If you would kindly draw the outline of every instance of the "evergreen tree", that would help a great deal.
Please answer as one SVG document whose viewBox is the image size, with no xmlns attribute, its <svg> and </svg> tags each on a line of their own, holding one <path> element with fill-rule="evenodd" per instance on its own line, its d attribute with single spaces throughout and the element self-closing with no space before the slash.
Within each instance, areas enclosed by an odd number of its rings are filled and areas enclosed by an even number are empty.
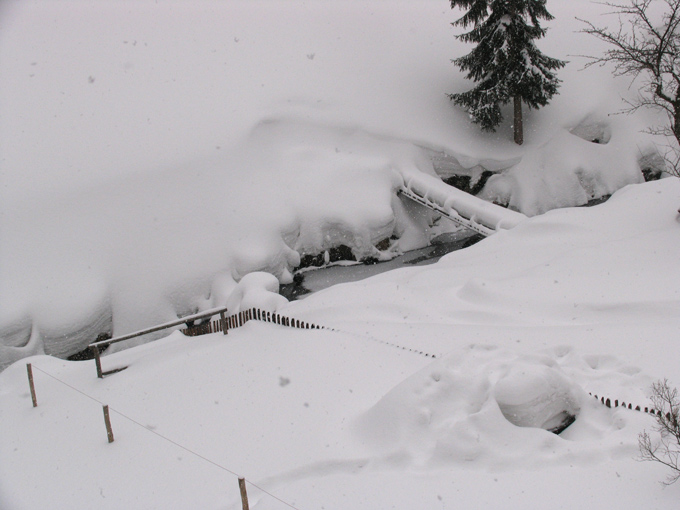
<svg viewBox="0 0 680 510">
<path fill-rule="evenodd" d="M 478 82 L 477 86 L 467 92 L 449 95 L 450 99 L 470 113 L 473 122 L 480 124 L 483 130 L 492 131 L 502 122 L 501 106 L 514 100 L 514 137 L 517 144 L 523 144 L 522 113 L 522 102 L 536 109 L 547 104 L 557 91 L 560 81 L 553 71 L 564 66 L 566 62 L 544 56 L 534 44 L 534 40 L 543 37 L 547 31 L 539 25 L 539 19 L 552 20 L 552 15 L 545 9 L 546 0 L 451 0 L 451 7 L 467 9 L 466 13 L 451 25 L 464 27 L 473 26 L 472 30 L 456 37 L 463 41 L 477 44 L 471 53 L 451 61 L 467 73 L 466 78 Z"/>
</svg>

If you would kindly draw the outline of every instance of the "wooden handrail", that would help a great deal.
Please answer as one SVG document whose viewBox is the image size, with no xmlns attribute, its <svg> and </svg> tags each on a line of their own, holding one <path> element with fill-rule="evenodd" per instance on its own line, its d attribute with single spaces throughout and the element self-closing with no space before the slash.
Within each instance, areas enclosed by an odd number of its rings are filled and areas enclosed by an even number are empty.
<svg viewBox="0 0 680 510">
<path fill-rule="evenodd" d="M 227 311 L 227 307 L 222 307 L 209 310 L 173 321 L 135 332 L 120 336 L 111 339 L 103 340 L 89 344 L 89 348 L 107 346 L 112 344 L 146 334 L 165 329 L 178 325 L 185 324 L 190 321 L 210 317 Z"/>
</svg>

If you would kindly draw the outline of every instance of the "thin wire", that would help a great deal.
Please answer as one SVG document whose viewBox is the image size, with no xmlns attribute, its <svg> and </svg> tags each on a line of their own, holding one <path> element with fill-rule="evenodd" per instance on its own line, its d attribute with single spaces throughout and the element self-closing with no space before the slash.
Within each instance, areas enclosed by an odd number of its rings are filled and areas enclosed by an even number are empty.
<svg viewBox="0 0 680 510">
<path fill-rule="evenodd" d="M 109 406 L 109 410 L 115 413 L 153 434 L 183 450 L 239 478 L 243 478 L 252 486 L 256 488 L 265 494 L 294 510 L 301 510 L 252 482 L 246 479 L 237 473 L 202 455 L 151 429 L 121 412 Z M 105 405 L 101 401 L 77 388 L 48 373 L 33 364 L 32 367 L 55 380 L 80 394 L 102 405 Z"/>
<path fill-rule="evenodd" d="M 104 406 L 104 404 L 96 398 L 89 395 L 69 384 L 48 373 L 36 366 L 36 365 L 32 364 L 32 368 L 36 369 L 46 375 L 66 386 L 86 397 Z"/>
<path fill-rule="evenodd" d="M 301 510 L 280 498 L 272 494 L 259 486 L 252 482 L 248 481 L 249 484 L 254 487 L 273 498 L 274 499 L 291 508 L 295 510 Z"/>
<path fill-rule="evenodd" d="M 372 335 L 357 333 L 341 329 L 332 328 L 324 326 L 320 326 L 322 330 L 342 333 L 359 338 L 373 341 L 399 349 L 407 351 L 427 357 L 436 358 L 438 357 L 436 355 L 406 347 L 380 339 Z M 279 315 L 279 317 L 287 319 L 293 324 L 297 319 L 287 316 Z M 261 319 L 256 318 L 252 320 L 279 325 L 278 323 Z M 283 327 L 289 327 L 304 330 L 308 328 L 299 328 L 296 326 L 288 326 L 280 325 Z"/>
</svg>

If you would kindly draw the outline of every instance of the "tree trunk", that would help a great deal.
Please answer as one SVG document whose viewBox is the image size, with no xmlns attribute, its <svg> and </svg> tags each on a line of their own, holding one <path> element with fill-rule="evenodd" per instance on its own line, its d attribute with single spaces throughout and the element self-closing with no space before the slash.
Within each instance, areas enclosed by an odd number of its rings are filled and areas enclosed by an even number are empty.
<svg viewBox="0 0 680 510">
<path fill-rule="evenodd" d="M 523 145 L 523 130 L 522 107 L 522 100 L 520 96 L 514 96 L 514 142 L 519 145 Z"/>
</svg>

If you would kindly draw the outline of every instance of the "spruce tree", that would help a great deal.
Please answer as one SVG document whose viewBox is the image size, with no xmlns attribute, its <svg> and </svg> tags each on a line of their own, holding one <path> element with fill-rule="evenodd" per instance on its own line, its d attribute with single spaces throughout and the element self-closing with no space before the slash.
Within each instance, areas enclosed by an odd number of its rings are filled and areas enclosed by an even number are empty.
<svg viewBox="0 0 680 510">
<path fill-rule="evenodd" d="M 451 7 L 467 9 L 466 13 L 451 25 L 464 27 L 473 26 L 472 30 L 456 37 L 463 41 L 478 44 L 469 54 L 451 61 L 467 73 L 466 78 L 478 82 L 474 88 L 466 92 L 448 95 L 451 100 L 468 111 L 473 121 L 481 126 L 483 130 L 492 131 L 502 122 L 501 106 L 514 101 L 514 139 L 517 144 L 523 144 L 522 103 L 536 109 L 547 104 L 557 91 L 560 81 L 553 71 L 564 66 L 566 62 L 545 56 L 537 48 L 534 41 L 547 33 L 539 24 L 539 19 L 552 20 L 552 16 L 546 9 L 546 0 L 451 0 Z"/>
</svg>

